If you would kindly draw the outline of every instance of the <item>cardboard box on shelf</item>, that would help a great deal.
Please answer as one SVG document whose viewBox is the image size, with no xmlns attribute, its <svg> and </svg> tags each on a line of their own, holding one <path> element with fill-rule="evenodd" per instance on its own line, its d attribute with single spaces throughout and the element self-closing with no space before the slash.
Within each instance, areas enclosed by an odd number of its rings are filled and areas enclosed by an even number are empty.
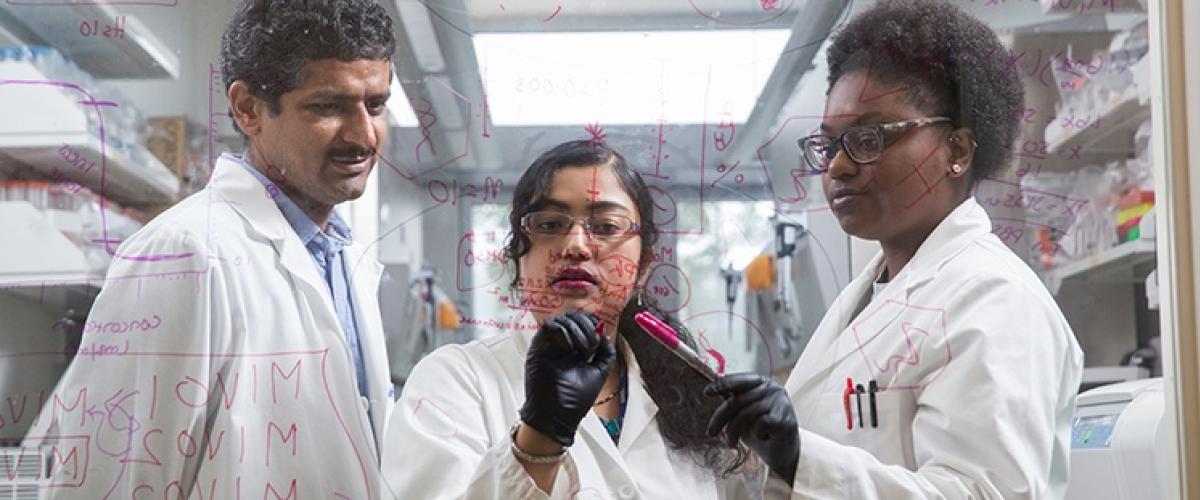
<svg viewBox="0 0 1200 500">
<path fill-rule="evenodd" d="M 147 148 L 182 181 L 187 173 L 187 117 L 179 116 L 177 117 L 160 117 L 148 118 L 147 121 L 150 131 L 147 138 Z"/>
</svg>

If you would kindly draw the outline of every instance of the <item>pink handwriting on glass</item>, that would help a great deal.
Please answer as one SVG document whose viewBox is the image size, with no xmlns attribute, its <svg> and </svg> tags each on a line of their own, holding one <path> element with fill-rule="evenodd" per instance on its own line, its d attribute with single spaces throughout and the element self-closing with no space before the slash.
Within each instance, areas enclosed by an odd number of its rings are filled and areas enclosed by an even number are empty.
<svg viewBox="0 0 1200 500">
<path fill-rule="evenodd" d="M 656 247 L 651 249 L 651 254 L 649 257 L 651 262 L 675 262 L 674 249 L 672 246 L 663 245 L 659 245 Z"/>
<path fill-rule="evenodd" d="M 1025 231 L 1023 226 L 1012 225 L 994 220 L 992 232 L 1003 242 L 1008 245 L 1013 246 L 1017 245 L 1022 239 Z"/>
<path fill-rule="evenodd" d="M 1027 140 L 1023 141 L 1019 149 L 1007 148 L 1005 149 L 1013 150 L 1015 155 L 1020 158 L 1026 158 L 1038 160 L 1044 160 L 1056 156 L 1070 160 L 1083 160 L 1082 153 L 1082 145 L 1069 147 L 1066 151 L 1054 152 L 1052 146 L 1049 142 L 1040 140 Z"/>
<path fill-rule="evenodd" d="M 162 320 L 157 314 L 140 319 L 104 321 L 91 320 L 80 326 L 79 331 L 84 334 L 90 334 L 113 333 L 117 334 L 156 330 L 161 324 Z M 58 320 L 51 327 L 51 331 L 60 330 L 66 332 L 71 330 L 73 323 L 66 320 Z"/>
<path fill-rule="evenodd" d="M 993 178 L 982 179 L 976 189 L 976 194 L 982 188 L 986 188 L 993 185 L 1006 190 L 1017 189 L 1019 194 L 1006 193 L 1006 198 L 1002 200 L 998 195 L 994 194 L 980 200 L 981 204 L 992 207 L 1019 208 L 1033 215 L 1042 215 L 1064 217 L 1073 220 L 1084 206 L 1089 202 L 1087 199 L 1074 197 L 1048 191 L 1040 190 L 1021 185 L 1017 183 Z M 1055 228 L 1064 232 L 1061 228 Z"/>
<path fill-rule="evenodd" d="M 96 164 L 94 160 L 90 160 L 83 156 L 69 145 L 64 143 L 62 147 L 58 151 L 60 156 L 69 164 L 84 174 L 89 173 Z"/>
<path fill-rule="evenodd" d="M 99 357 L 106 357 L 123 356 L 128 354 L 130 346 L 129 340 L 125 340 L 124 345 L 92 342 L 82 345 L 76 349 L 68 347 L 63 350 L 64 357 L 69 358 L 86 358 L 94 360 Z"/>
<path fill-rule="evenodd" d="M 789 12 L 795 3 L 795 0 L 757 0 L 758 12 L 748 13 L 747 17 L 722 15 L 722 10 L 727 9 L 728 3 L 715 0 L 687 0 L 697 14 L 714 23 L 727 26 L 753 27 L 774 21 Z"/>
<path fill-rule="evenodd" d="M 487 329 L 500 330 L 535 331 L 541 327 L 535 323 L 524 323 L 516 321 L 504 321 L 488 318 L 479 318 L 464 316 L 460 316 L 460 321 L 464 324 Z"/>
<path fill-rule="evenodd" d="M 555 96 L 570 99 L 574 97 L 604 99 L 608 96 L 610 84 L 609 79 L 605 78 L 588 79 L 571 77 L 565 78 L 556 78 L 532 76 L 522 76 L 516 78 L 513 90 L 517 93 L 538 96 L 544 96 L 548 97 Z"/>
<path fill-rule="evenodd" d="M 308 442 L 301 424 L 288 416 L 306 412 L 326 412 L 331 419 L 335 410 L 321 388 L 328 386 L 322 361 L 328 349 L 289 353 L 212 355 L 230 363 L 229 371 L 192 373 L 186 372 L 165 376 L 156 374 L 128 382 L 125 386 L 84 387 L 6 396 L 10 424 L 32 419 L 34 427 L 41 418 L 52 418 L 60 435 L 28 437 L 54 449 L 51 459 L 51 487 L 80 487 L 86 482 L 88 465 L 112 461 L 115 468 L 135 463 L 162 467 L 166 461 L 213 459 L 221 455 L 224 460 L 245 464 L 249 471 L 287 467 Z M 197 480 L 203 498 L 234 498 L 233 491 L 263 492 L 266 498 L 286 492 L 293 498 L 300 483 L 294 480 L 276 484 L 258 478 L 252 472 L 243 477 L 216 477 Z M 218 423 L 204 435 L 195 434 L 189 423 L 180 429 L 177 422 L 163 420 L 168 408 L 178 415 L 178 410 L 217 409 L 263 416 L 225 425 Z M 133 493 L 170 492 L 178 483 L 139 484 Z M 211 355 L 182 353 L 127 353 L 131 356 L 187 357 Z M 229 494 L 213 496 L 219 484 Z M 346 454 L 355 445 L 347 435 Z M 262 452 L 247 455 L 247 445 Z M 0 413 L 0 429 L 5 425 L 4 413 Z"/>
<path fill-rule="evenodd" d="M 431 200 L 438 204 L 443 204 L 449 202 L 452 206 L 456 205 L 461 198 L 468 198 L 477 199 L 482 202 L 495 201 L 499 199 L 501 190 L 504 184 L 501 179 L 486 176 L 481 185 L 470 183 L 460 184 L 456 178 L 448 182 L 438 179 L 432 179 L 426 183 L 427 192 Z"/>
<path fill-rule="evenodd" d="M 858 351 L 869 370 L 872 378 L 880 382 L 881 389 L 919 391 L 937 380 L 954 358 L 946 334 L 946 312 L 943 308 L 925 307 L 890 299 L 873 310 L 864 311 L 863 317 L 852 324 L 851 329 Z M 904 321 L 893 320 L 903 314 Z"/>
<path fill-rule="evenodd" d="M 1081 14 L 1089 13 L 1099 11 L 1116 12 L 1117 0 L 1051 0 L 1051 7 L 1056 10 L 1076 10 Z"/>
<path fill-rule="evenodd" d="M 457 247 L 457 261 L 455 277 L 456 286 L 459 291 L 467 291 L 479 289 L 494 285 L 505 276 L 508 262 L 508 258 L 505 252 L 503 236 L 496 231 L 492 231 L 488 233 L 478 234 L 471 232 L 465 233 L 459 240 Z M 485 276 L 481 279 L 475 279 L 475 268 L 484 268 Z"/>
<path fill-rule="evenodd" d="M 60 185 L 66 191 L 72 194 L 79 194 L 79 192 L 82 188 L 82 186 L 72 181 L 55 166 L 51 168 L 49 177 L 51 181 Z"/>
<path fill-rule="evenodd" d="M 681 268 L 672 263 L 657 263 L 650 268 L 644 289 L 646 293 L 652 296 L 660 306 L 664 312 L 671 313 L 677 312 L 683 309 L 689 304 L 692 294 L 691 282 Z"/>
<path fill-rule="evenodd" d="M 121 39 L 125 38 L 126 17 L 122 15 L 115 17 L 111 24 L 101 24 L 98 19 L 80 21 L 79 34 L 84 38 L 99 37 Z"/>
<path fill-rule="evenodd" d="M 1115 73 L 1125 72 L 1133 65 L 1144 58 L 1149 50 L 1137 51 L 1124 49 L 1108 54 L 1099 54 L 1090 61 L 1069 58 L 1065 50 L 1053 52 L 1039 48 L 1034 51 L 1016 51 L 1009 48 L 1008 61 L 1010 69 L 1023 77 L 1035 78 L 1038 83 L 1047 87 L 1057 87 L 1063 90 L 1079 90 L 1088 77 L 1094 76 L 1105 70 Z"/>
<path fill-rule="evenodd" d="M 0 79 L 0 91 L 16 88 L 48 88 L 76 92 L 81 96 L 80 104 L 91 107 L 98 115 L 103 107 L 118 107 L 116 102 L 98 100 L 86 90 L 75 83 L 44 80 L 10 80 Z M 195 253 L 189 252 L 175 254 L 133 255 L 118 254 L 116 250 L 120 241 L 112 238 L 108 238 L 108 230 L 104 218 L 101 218 L 101 233 L 103 237 L 92 241 L 103 245 L 105 251 L 115 259 L 145 262 L 158 262 L 190 259 Z M 71 166 L 86 174 L 95 166 L 95 162 L 90 162 L 68 145 L 64 144 L 59 153 Z M 103 176 L 107 168 L 108 145 L 104 139 L 106 131 L 103 120 L 100 120 L 97 134 L 99 147 L 98 161 L 100 165 L 99 187 L 105 185 Z M 102 191 L 96 193 L 102 210 L 106 205 L 106 193 Z M 106 280 L 118 279 L 123 277 L 109 275 Z M 49 4 L 25 4 L 29 5 L 51 5 Z"/>
</svg>

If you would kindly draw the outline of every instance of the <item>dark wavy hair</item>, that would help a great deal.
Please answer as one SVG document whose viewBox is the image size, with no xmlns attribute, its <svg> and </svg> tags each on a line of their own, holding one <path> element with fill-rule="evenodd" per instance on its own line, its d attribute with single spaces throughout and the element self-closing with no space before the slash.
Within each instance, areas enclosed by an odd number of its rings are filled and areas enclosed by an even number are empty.
<svg viewBox="0 0 1200 500">
<path fill-rule="evenodd" d="M 629 300 L 621 310 L 618 328 L 641 368 L 644 387 L 659 409 L 656 418 L 660 431 L 671 448 L 691 459 L 720 478 L 737 472 L 748 459 L 748 452 L 743 446 L 729 447 L 718 437 L 708 437 L 705 431 L 707 421 L 721 403 L 720 399 L 704 395 L 702 390 L 709 382 L 676 357 L 637 325 L 632 317 L 640 311 L 649 311 L 678 331 L 680 340 L 698 352 L 702 351 L 692 334 L 675 318 L 665 312 L 635 287 L 634 294 L 642 296 L 640 300 Z M 638 278 L 643 276 L 653 258 L 653 248 L 658 238 L 658 230 L 653 218 L 653 201 L 644 181 L 619 153 L 602 142 L 580 140 L 562 143 L 541 154 L 522 175 L 515 188 L 509 220 L 510 229 L 505 248 L 506 257 L 516 270 L 511 286 L 517 287 L 520 277 L 520 258 L 530 253 L 532 242 L 520 229 L 522 217 L 541 208 L 540 201 L 549 195 L 554 175 L 559 169 L 573 167 L 610 166 L 622 187 L 635 203 L 640 220 L 639 234 L 641 238 Z"/>
<path fill-rule="evenodd" d="M 870 77 L 905 87 L 905 94 L 911 104 L 927 112 L 951 117 L 955 126 L 971 129 L 978 145 L 971 165 L 972 183 L 993 175 L 1010 160 L 1018 126 L 1018 114 L 1024 109 L 1024 91 L 1017 74 L 1008 64 L 1007 51 L 990 28 L 957 7 L 941 0 L 884 0 L 855 17 L 835 35 L 827 52 L 829 90 L 843 75 L 857 71 L 870 71 Z"/>
<path fill-rule="evenodd" d="M 395 42 L 391 18 L 383 8 L 371 0 L 242 0 L 222 35 L 220 56 L 224 87 L 227 91 L 233 83 L 240 80 L 247 84 L 252 95 L 264 100 L 272 114 L 280 113 L 280 96 L 300 86 L 301 70 L 306 62 L 319 59 L 358 60 L 389 60 L 394 56 Z M 242 134 L 235 121 L 234 127 Z"/>
</svg>

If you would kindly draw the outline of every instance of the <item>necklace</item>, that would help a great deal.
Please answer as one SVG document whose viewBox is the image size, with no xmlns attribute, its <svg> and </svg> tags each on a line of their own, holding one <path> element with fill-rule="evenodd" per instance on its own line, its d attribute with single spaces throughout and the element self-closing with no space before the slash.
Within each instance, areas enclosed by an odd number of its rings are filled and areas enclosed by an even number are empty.
<svg viewBox="0 0 1200 500">
<path fill-rule="evenodd" d="M 610 419 L 597 415 L 604 428 L 614 443 L 618 443 L 623 425 L 623 419 L 627 397 L 626 386 L 626 378 L 622 375 L 620 388 L 594 405 L 597 406 L 611 400 L 618 395 L 620 395 L 620 409 L 618 415 L 614 418 Z"/>
<path fill-rule="evenodd" d="M 593 404 L 592 407 L 596 407 L 606 403 L 614 399 L 618 395 L 622 393 L 624 389 L 624 383 L 621 383 L 619 388 L 603 398 Z M 619 355 L 617 365 L 620 369 L 624 369 L 623 361 Z M 622 382 L 624 382 L 624 376 L 622 371 Z"/>
<path fill-rule="evenodd" d="M 593 403 L 592 407 L 597 407 L 614 399 L 621 391 L 619 388 L 618 390 L 614 391 L 608 395 L 597 402 Z"/>
</svg>

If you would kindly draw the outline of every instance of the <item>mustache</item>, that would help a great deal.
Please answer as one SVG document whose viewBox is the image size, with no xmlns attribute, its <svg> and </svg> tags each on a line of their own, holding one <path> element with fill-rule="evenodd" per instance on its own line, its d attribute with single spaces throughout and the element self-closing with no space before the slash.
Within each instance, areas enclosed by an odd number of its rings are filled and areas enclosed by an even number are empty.
<svg viewBox="0 0 1200 500">
<path fill-rule="evenodd" d="M 365 148 L 354 147 L 350 148 L 332 149 L 328 151 L 327 158 L 367 157 L 374 157 L 377 152 L 376 148 L 371 147 Z"/>
</svg>

